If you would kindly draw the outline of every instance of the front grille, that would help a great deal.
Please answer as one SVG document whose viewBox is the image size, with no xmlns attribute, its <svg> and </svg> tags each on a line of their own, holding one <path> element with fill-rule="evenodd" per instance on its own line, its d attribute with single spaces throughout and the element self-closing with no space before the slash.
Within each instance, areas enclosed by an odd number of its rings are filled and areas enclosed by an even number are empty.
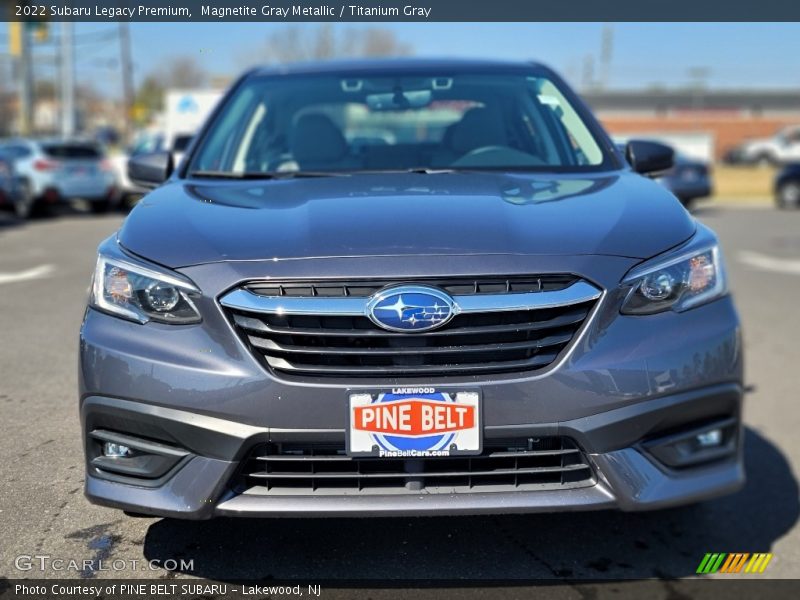
<svg viewBox="0 0 800 600">
<path fill-rule="evenodd" d="M 296 443 L 265 444 L 257 447 L 243 465 L 236 491 L 257 494 L 323 494 L 384 493 L 453 493 L 558 489 L 594 486 L 594 474 L 585 455 L 572 439 L 561 437 L 485 440 L 483 454 L 470 457 L 442 457 L 419 459 L 351 458 L 346 455 L 343 443 L 308 444 Z"/>
<path fill-rule="evenodd" d="M 493 294 L 552 291 L 564 289 L 579 280 L 573 275 L 558 275 L 505 277 L 481 279 L 463 278 L 435 279 L 414 279 L 413 284 L 433 286 L 441 289 L 451 295 Z M 300 282 L 261 282 L 249 284 L 245 288 L 257 294 L 265 296 L 300 297 L 368 297 L 386 287 L 398 284 L 397 280 L 364 280 L 358 281 Z"/>
<path fill-rule="evenodd" d="M 367 316 L 272 314 L 237 308 L 227 308 L 237 329 L 254 354 L 273 370 L 297 376 L 380 377 L 439 376 L 531 371 L 549 366 L 568 345 L 587 317 L 596 300 L 591 300 L 558 307 L 458 314 L 443 327 L 428 332 L 396 333 L 379 328 Z M 480 280 L 421 280 L 412 282 L 435 286 L 455 296 L 549 292 L 565 289 L 577 281 L 574 275 Z M 287 283 L 251 284 L 244 289 L 266 296 L 309 297 L 366 297 L 395 282 L 371 281 L 365 282 Z"/>
</svg>

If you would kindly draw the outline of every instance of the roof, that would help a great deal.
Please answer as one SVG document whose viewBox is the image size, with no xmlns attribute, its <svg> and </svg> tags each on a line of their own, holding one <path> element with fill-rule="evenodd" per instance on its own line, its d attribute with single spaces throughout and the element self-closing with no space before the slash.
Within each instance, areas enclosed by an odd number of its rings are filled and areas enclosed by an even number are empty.
<svg viewBox="0 0 800 600">
<path fill-rule="evenodd" d="M 266 66 L 254 69 L 250 74 L 257 75 L 315 74 L 333 73 L 338 75 L 347 74 L 377 74 L 384 75 L 411 71 L 452 72 L 484 71 L 494 73 L 529 73 L 533 70 L 542 69 L 543 65 L 533 62 L 477 59 L 390 58 L 382 59 L 362 59 L 304 62 L 282 65 Z"/>
</svg>

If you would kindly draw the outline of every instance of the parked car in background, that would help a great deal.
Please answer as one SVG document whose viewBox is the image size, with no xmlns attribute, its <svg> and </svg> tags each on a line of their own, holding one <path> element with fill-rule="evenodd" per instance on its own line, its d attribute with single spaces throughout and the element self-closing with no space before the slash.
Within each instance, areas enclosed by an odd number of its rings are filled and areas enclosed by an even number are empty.
<svg viewBox="0 0 800 600">
<path fill-rule="evenodd" d="M 777 206 L 784 209 L 795 209 L 800 208 L 800 162 L 788 164 L 776 174 L 774 182 L 774 195 Z"/>
<path fill-rule="evenodd" d="M 676 152 L 674 156 L 674 167 L 656 180 L 669 190 L 688 208 L 694 200 L 710 196 L 713 192 L 711 168 L 706 162 L 691 158 Z"/>
<path fill-rule="evenodd" d="M 160 132 L 142 132 L 134 141 L 125 153 L 116 155 L 111 159 L 118 177 L 121 201 L 125 204 L 131 205 L 147 191 L 131 181 L 128 175 L 128 163 L 131 158 L 148 153 L 160 152 L 169 150 L 173 156 L 174 164 L 178 165 L 194 135 L 193 133 L 178 134 L 172 138 Z"/>
<path fill-rule="evenodd" d="M 77 199 L 88 201 L 93 212 L 105 212 L 117 198 L 117 184 L 113 164 L 106 158 L 103 148 L 95 142 L 76 139 L 16 139 L 0 143 L 0 150 L 14 158 L 16 172 L 29 187 L 33 202 L 32 210 L 42 210 L 57 204 L 70 202 Z"/>
<path fill-rule="evenodd" d="M 670 169 L 659 174 L 654 174 L 654 179 L 675 195 L 685 207 L 689 207 L 694 200 L 712 195 L 713 189 L 711 169 L 706 162 L 686 156 L 673 148 L 673 165 Z M 620 153 L 625 154 L 626 145 L 622 138 L 615 138 L 615 144 Z"/>
<path fill-rule="evenodd" d="M 770 138 L 756 139 L 748 141 L 739 146 L 736 156 L 740 163 L 755 164 L 771 164 L 775 165 L 800 160 L 800 126 L 790 126 L 782 129 Z"/>
<path fill-rule="evenodd" d="M 23 178 L 19 177 L 16 171 L 14 157 L 10 154 L 0 151 L 0 209 L 13 211 L 18 218 L 24 219 L 28 217 L 31 209 L 32 201 L 29 187 Z"/>
</svg>

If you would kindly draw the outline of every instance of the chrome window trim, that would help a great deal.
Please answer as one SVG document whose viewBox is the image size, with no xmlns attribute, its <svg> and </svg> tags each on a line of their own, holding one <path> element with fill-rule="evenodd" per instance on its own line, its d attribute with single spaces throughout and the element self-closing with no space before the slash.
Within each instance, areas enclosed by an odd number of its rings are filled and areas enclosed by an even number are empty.
<svg viewBox="0 0 800 600">
<path fill-rule="evenodd" d="M 284 315 L 355 316 L 368 316 L 368 306 L 372 297 L 342 298 L 261 296 L 243 288 L 238 288 L 222 296 L 219 303 L 227 308 L 257 313 Z M 602 290 L 581 279 L 563 290 L 517 293 L 458 295 L 452 296 L 454 307 L 454 314 L 479 313 L 545 309 L 571 305 L 595 300 L 602 295 Z"/>
</svg>

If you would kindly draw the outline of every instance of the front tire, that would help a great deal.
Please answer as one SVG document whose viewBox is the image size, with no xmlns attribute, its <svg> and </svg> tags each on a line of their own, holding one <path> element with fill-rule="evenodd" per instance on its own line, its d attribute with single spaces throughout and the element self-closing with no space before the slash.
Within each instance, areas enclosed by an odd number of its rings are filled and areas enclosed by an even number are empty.
<svg viewBox="0 0 800 600">
<path fill-rule="evenodd" d="M 767 152 L 765 152 L 758 155 L 755 160 L 755 164 L 760 167 L 766 167 L 775 166 L 779 163 L 775 156 Z"/>
<path fill-rule="evenodd" d="M 784 210 L 797 209 L 800 205 L 800 182 L 787 182 L 780 186 L 776 195 L 776 202 L 779 208 Z"/>
<path fill-rule="evenodd" d="M 91 203 L 91 212 L 94 214 L 103 214 L 107 213 L 110 207 L 110 201 L 106 199 L 97 201 Z"/>
<path fill-rule="evenodd" d="M 23 221 L 30 218 L 34 208 L 34 198 L 28 182 L 23 182 L 20 186 L 20 191 L 19 196 L 13 205 L 13 210 L 16 218 Z"/>
</svg>

